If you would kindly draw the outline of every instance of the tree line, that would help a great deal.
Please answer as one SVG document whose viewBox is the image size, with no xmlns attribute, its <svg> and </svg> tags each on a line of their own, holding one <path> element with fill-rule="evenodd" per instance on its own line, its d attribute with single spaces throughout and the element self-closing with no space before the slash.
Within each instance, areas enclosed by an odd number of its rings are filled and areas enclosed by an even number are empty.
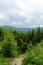
<svg viewBox="0 0 43 65">
<path fill-rule="evenodd" d="M 38 30 L 32 29 L 32 31 L 24 32 L 25 33 L 21 32 L 18 32 L 15 30 L 8 28 L 9 29 L 4 29 L 0 28 L 0 55 L 4 56 L 5 57 L 16 57 L 17 54 L 18 56 L 19 52 L 21 54 L 26 52 L 27 48 L 28 45 L 31 44 L 34 46 L 36 45 L 43 40 L 43 27 L 42 30 L 39 26 L 37 29 Z"/>
</svg>

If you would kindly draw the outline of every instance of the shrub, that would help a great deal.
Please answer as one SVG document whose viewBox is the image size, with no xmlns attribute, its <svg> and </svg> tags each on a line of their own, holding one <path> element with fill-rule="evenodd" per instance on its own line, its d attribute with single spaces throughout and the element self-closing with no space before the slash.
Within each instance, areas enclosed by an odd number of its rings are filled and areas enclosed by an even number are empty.
<svg viewBox="0 0 43 65">
<path fill-rule="evenodd" d="M 31 49 L 27 51 L 26 56 L 23 62 L 23 65 L 43 65 L 43 42 L 39 43 L 35 48 L 35 46 L 31 48 Z"/>
</svg>

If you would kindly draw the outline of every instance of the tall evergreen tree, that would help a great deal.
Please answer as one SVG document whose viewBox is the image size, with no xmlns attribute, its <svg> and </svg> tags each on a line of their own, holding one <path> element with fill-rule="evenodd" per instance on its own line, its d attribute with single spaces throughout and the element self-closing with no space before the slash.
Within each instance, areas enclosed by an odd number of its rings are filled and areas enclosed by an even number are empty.
<svg viewBox="0 0 43 65">
<path fill-rule="evenodd" d="M 3 39 L 3 35 L 4 37 L 3 32 L 3 31 L 0 27 L 0 41 L 4 40 Z"/>
<path fill-rule="evenodd" d="M 38 44 L 41 40 L 41 31 L 39 26 L 36 34 L 36 41 Z"/>
</svg>

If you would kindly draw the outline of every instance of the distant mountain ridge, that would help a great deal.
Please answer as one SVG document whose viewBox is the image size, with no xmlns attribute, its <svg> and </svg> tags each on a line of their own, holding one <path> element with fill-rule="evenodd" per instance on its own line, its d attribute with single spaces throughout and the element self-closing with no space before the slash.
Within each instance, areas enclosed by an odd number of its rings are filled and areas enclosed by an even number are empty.
<svg viewBox="0 0 43 65">
<path fill-rule="evenodd" d="M 31 29 L 37 30 L 37 28 L 19 28 L 7 26 L 0 26 L 0 28 L 1 28 L 5 29 L 10 28 L 17 31 L 23 32 L 27 32 L 33 30 Z M 41 27 L 41 29 L 42 29 L 42 28 Z"/>
<path fill-rule="evenodd" d="M 27 32 L 32 30 L 34 28 L 19 28 L 7 26 L 0 26 L 0 28 L 1 28 L 5 29 L 10 28 L 17 31 L 23 32 Z"/>
</svg>

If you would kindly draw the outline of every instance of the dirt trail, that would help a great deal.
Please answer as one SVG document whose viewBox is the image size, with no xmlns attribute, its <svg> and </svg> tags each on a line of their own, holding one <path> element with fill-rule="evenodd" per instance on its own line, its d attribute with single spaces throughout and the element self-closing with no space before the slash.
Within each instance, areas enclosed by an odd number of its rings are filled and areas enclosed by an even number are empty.
<svg viewBox="0 0 43 65">
<path fill-rule="evenodd" d="M 22 65 L 22 60 L 24 59 L 24 55 L 19 56 L 21 57 L 16 58 L 11 61 L 11 65 Z"/>
</svg>

